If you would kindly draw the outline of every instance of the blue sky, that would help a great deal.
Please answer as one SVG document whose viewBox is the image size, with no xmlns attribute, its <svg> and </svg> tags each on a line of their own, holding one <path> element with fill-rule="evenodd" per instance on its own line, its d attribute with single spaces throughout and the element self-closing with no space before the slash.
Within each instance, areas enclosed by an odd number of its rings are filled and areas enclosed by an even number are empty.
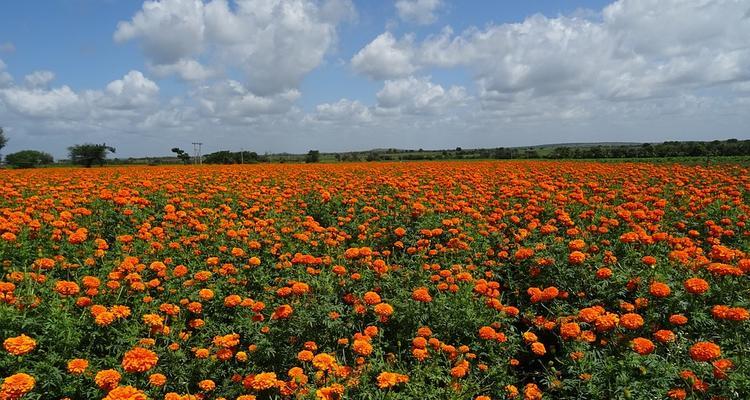
<svg viewBox="0 0 750 400">
<path fill-rule="evenodd" d="M 40 149 L 62 158 L 68 145 L 85 141 L 113 143 L 121 156 L 167 155 L 172 146 L 188 147 L 194 139 L 208 143 L 207 150 L 250 148 L 260 152 L 303 152 L 312 147 L 325 151 L 359 150 L 376 147 L 431 148 L 515 146 L 572 141 L 620 141 L 707 140 L 733 137 L 748 138 L 750 95 L 750 4 L 730 0 L 502 1 L 397 0 L 392 2 L 334 0 L 170 0 L 150 1 L 54 0 L 43 2 L 7 2 L 0 17 L 0 123 L 10 140 L 3 153 L 29 148 Z"/>
</svg>

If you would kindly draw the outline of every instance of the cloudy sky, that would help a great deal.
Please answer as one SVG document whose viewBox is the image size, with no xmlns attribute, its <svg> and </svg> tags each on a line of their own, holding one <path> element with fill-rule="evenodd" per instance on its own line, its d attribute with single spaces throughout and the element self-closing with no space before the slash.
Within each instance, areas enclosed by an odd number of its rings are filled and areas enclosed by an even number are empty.
<svg viewBox="0 0 750 400">
<path fill-rule="evenodd" d="M 47 151 L 60 158 L 71 143 L 104 142 L 117 148 L 119 157 L 165 155 L 175 146 L 189 149 L 193 141 L 205 142 L 204 152 L 243 148 L 263 152 L 347 151 L 384 147 L 433 149 L 514 146 L 564 142 L 700 140 L 750 137 L 750 2 L 743 0 L 496 1 L 406 0 L 162 0 L 146 1 L 84 0 L 51 0 L 43 2 L 4 1 L 0 18 L 0 123 L 10 140 L 3 153 L 29 148 Z"/>
</svg>

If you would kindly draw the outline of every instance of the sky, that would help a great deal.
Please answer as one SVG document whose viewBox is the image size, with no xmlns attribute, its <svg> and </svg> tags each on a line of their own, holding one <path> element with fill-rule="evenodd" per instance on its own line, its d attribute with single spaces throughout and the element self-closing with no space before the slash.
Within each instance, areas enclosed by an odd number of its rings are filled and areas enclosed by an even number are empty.
<svg viewBox="0 0 750 400">
<path fill-rule="evenodd" d="M 91 142 L 115 146 L 117 158 L 169 155 L 173 146 L 192 151 L 192 142 L 203 142 L 203 154 L 221 150 L 268 152 L 347 151 L 386 148 L 434 149 L 520 146 L 568 142 L 657 142 L 672 140 L 750 139 L 750 3 L 746 0 L 620 0 L 616 1 L 378 0 L 52 0 L 4 2 L 0 11 L 0 124 L 9 140 L 3 154 L 26 149 L 42 150 L 62 159 L 69 145 Z"/>
</svg>

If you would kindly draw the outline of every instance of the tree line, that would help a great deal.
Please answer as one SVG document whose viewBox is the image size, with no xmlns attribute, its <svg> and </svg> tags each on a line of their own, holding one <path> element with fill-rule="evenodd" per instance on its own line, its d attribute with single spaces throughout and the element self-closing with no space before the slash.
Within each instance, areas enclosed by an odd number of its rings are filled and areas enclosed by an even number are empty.
<svg viewBox="0 0 750 400">
<path fill-rule="evenodd" d="M 329 153 L 337 162 L 466 159 L 598 159 L 700 157 L 750 156 L 750 140 L 729 139 L 709 141 L 671 141 L 657 143 L 602 145 L 563 145 L 552 148 L 546 146 L 522 148 L 514 147 L 500 147 L 492 149 L 479 149 L 463 150 L 460 146 L 454 150 L 426 151 L 422 150 L 402 151 L 391 149 L 379 151 L 336 153 Z M 85 143 L 68 147 L 69 158 L 72 164 L 88 167 L 105 164 L 108 153 L 115 153 L 115 148 L 104 144 Z M 201 156 L 201 162 L 208 164 L 247 164 L 272 162 L 270 155 L 260 155 L 252 151 L 235 152 L 223 150 Z M 22 150 L 5 156 L 5 161 L 8 165 L 18 168 L 31 168 L 54 163 L 54 159 L 49 153 L 33 150 Z M 312 150 L 297 160 L 315 164 L 321 161 L 321 153 L 317 150 Z M 196 161 L 184 150 L 176 147 L 171 150 L 182 163 L 187 164 Z M 0 126 L 0 151 L 7 144 L 8 140 Z M 284 158 L 276 160 L 284 163 Z"/>
</svg>

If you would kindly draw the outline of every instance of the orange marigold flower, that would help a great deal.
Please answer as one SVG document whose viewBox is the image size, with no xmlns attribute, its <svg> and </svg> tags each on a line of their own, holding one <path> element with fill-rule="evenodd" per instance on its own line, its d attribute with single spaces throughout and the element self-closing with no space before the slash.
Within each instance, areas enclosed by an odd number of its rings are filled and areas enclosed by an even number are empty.
<svg viewBox="0 0 750 400">
<path fill-rule="evenodd" d="M 639 314 L 633 313 L 628 313 L 620 316 L 620 325 L 628 329 L 634 330 L 639 328 L 643 326 L 644 322 L 643 318 Z"/>
<path fill-rule="evenodd" d="M 531 344 L 531 349 L 533 353 L 539 356 L 546 354 L 546 349 L 543 343 L 537 342 L 535 342 Z"/>
<path fill-rule="evenodd" d="M 484 326 L 479 329 L 479 333 L 478 334 L 481 339 L 488 340 L 492 340 L 496 339 L 497 335 L 497 332 L 492 327 L 486 326 Z M 423 345 L 422 348 L 424 347 Z"/>
<path fill-rule="evenodd" d="M 198 384 L 198 386 L 202 391 L 206 392 L 214 390 L 216 387 L 215 381 L 208 379 L 205 380 L 201 380 Z"/>
<path fill-rule="evenodd" d="M 710 361 L 717 358 L 721 356 L 721 350 L 719 346 L 711 342 L 706 341 L 702 342 L 699 342 L 690 347 L 689 353 L 691 358 L 696 361 L 705 362 Z"/>
<path fill-rule="evenodd" d="M 321 353 L 314 356 L 312 360 L 313 366 L 317 369 L 323 371 L 329 371 L 333 369 L 336 365 L 336 359 L 332 356 L 326 353 Z"/>
<path fill-rule="evenodd" d="M 389 372 L 381 372 L 377 377 L 377 384 L 379 388 L 384 389 L 390 388 L 395 386 L 399 384 L 408 382 L 409 376 L 397 373 Z"/>
<path fill-rule="evenodd" d="M 536 384 L 529 383 L 524 386 L 524 400 L 541 400 L 543 397 L 543 393 Z"/>
<path fill-rule="evenodd" d="M 88 368 L 89 362 L 84 359 L 72 359 L 67 364 L 67 369 L 69 373 L 76 375 L 82 374 Z"/>
<path fill-rule="evenodd" d="M 272 313 L 271 318 L 272 319 L 285 319 L 289 317 L 290 317 L 293 312 L 293 308 L 289 305 L 284 304 L 276 308 L 274 312 Z"/>
<path fill-rule="evenodd" d="M 650 294 L 656 297 L 662 298 L 670 296 L 671 291 L 670 287 L 664 283 L 658 282 L 653 282 L 650 286 L 649 290 Z"/>
<path fill-rule="evenodd" d="M 422 287 L 415 289 L 412 293 L 412 299 L 419 302 L 423 302 L 427 303 L 432 301 L 432 298 L 430 294 L 428 289 L 424 287 Z"/>
<path fill-rule="evenodd" d="M 15 374 L 4 378 L 2 385 L 0 387 L 0 399 L 6 400 L 4 399 L 12 400 L 19 399 L 32 390 L 35 386 L 36 381 L 32 376 L 25 373 L 17 373 Z"/>
<path fill-rule="evenodd" d="M 374 306 L 374 312 L 378 315 L 382 317 L 387 317 L 393 314 L 393 308 L 390 304 L 384 303 L 380 303 Z"/>
<path fill-rule="evenodd" d="M 364 294 L 363 298 L 366 304 L 371 305 L 375 305 L 381 302 L 381 298 L 378 293 L 371 291 L 369 291 Z"/>
<path fill-rule="evenodd" d="M 655 347 L 652 341 L 645 338 L 639 337 L 632 340 L 631 344 L 634 351 L 641 355 L 645 355 L 649 354 L 654 351 Z"/>
<path fill-rule="evenodd" d="M 599 268 L 596 273 L 596 277 L 600 279 L 606 279 L 610 278 L 613 274 L 612 270 L 610 268 L 604 267 L 603 268 Z"/>
<path fill-rule="evenodd" d="M 654 336 L 659 342 L 664 343 L 674 342 L 676 340 L 676 336 L 673 331 L 661 329 L 663 330 L 661 330 L 655 331 Z"/>
<path fill-rule="evenodd" d="M 688 320 L 688 318 L 681 314 L 674 314 L 670 316 L 669 321 L 671 324 L 678 325 L 678 326 L 687 324 Z"/>
<path fill-rule="evenodd" d="M 57 281 L 55 285 L 55 291 L 62 296 L 71 296 L 76 295 L 80 292 L 80 288 L 78 284 L 74 282 L 70 281 Z"/>
<path fill-rule="evenodd" d="M 255 375 L 250 383 L 250 387 L 256 391 L 260 391 L 269 389 L 275 386 L 278 381 L 275 372 L 266 372 Z"/>
<path fill-rule="evenodd" d="M 103 400 L 149 400 L 145 393 L 131 386 L 122 386 L 112 389 Z"/>
<path fill-rule="evenodd" d="M 568 259 L 569 263 L 572 264 L 581 264 L 585 261 L 586 257 L 586 254 L 579 251 L 573 251 L 573 252 L 569 254 Z"/>
<path fill-rule="evenodd" d="M 160 373 L 154 373 L 149 376 L 149 384 L 153 386 L 158 387 L 162 386 L 166 384 L 167 380 L 166 376 Z"/>
<path fill-rule="evenodd" d="M 704 294 L 709 290 L 709 286 L 708 282 L 700 278 L 691 278 L 684 281 L 684 286 L 687 291 L 692 294 Z"/>
<path fill-rule="evenodd" d="M 352 347 L 355 352 L 363 356 L 367 356 L 371 354 L 373 350 L 373 348 L 371 344 L 365 340 L 354 340 Z"/>
<path fill-rule="evenodd" d="M 156 353 L 150 350 L 141 347 L 137 347 L 125 353 L 122 361 L 122 365 L 125 371 L 130 373 L 147 371 L 154 367 L 158 361 L 158 357 Z"/>
<path fill-rule="evenodd" d="M 100 371 L 96 374 L 94 379 L 97 386 L 103 390 L 110 390 L 116 387 L 119 383 L 121 379 L 120 373 L 115 370 L 109 369 Z"/>
<path fill-rule="evenodd" d="M 560 331 L 561 335 L 564 340 L 576 339 L 581 333 L 581 329 L 578 324 L 574 322 L 564 323 L 560 325 Z"/>
<path fill-rule="evenodd" d="M 36 341 L 32 338 L 22 333 L 21 335 L 14 337 L 7 338 L 3 343 L 3 345 L 6 351 L 13 355 L 18 356 L 26 354 L 34 350 L 36 346 Z"/>
</svg>

